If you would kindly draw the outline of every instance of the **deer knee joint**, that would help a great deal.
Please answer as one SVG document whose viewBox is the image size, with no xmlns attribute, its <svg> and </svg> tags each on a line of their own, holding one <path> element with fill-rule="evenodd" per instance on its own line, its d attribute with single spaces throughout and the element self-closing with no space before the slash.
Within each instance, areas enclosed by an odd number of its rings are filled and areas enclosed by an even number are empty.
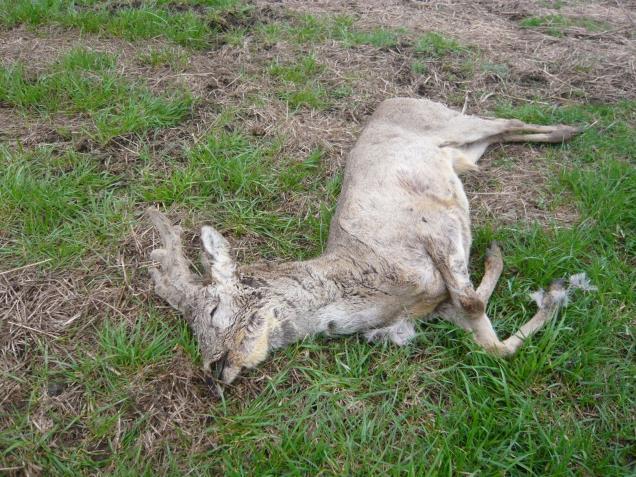
<svg viewBox="0 0 636 477">
<path fill-rule="evenodd" d="M 461 294 L 458 298 L 459 304 L 462 310 L 472 317 L 478 318 L 482 316 L 485 311 L 485 305 L 483 300 L 481 300 L 474 290 L 471 289 L 468 293 Z"/>
</svg>

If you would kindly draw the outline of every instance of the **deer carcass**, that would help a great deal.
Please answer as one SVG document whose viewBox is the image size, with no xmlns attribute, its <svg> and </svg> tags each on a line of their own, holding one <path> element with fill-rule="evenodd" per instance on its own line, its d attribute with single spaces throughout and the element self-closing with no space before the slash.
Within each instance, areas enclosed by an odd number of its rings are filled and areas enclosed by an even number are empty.
<svg viewBox="0 0 636 477">
<path fill-rule="evenodd" d="M 211 226 L 202 227 L 203 262 L 212 284 L 207 285 L 191 271 L 182 249 L 179 226 L 173 226 L 156 208 L 148 211 L 164 245 L 150 254 L 161 266 L 150 270 L 156 292 L 187 318 L 198 341 L 206 370 L 228 384 L 244 369 L 260 364 L 270 351 L 317 333 L 332 335 L 362 333 L 370 340 L 387 339 L 402 346 L 415 335 L 413 320 L 435 314 L 473 333 L 475 341 L 489 352 L 503 356 L 513 355 L 525 340 L 553 317 L 568 295 L 563 281 L 554 282 L 547 292 L 535 296 L 539 311 L 513 335 L 501 342 L 484 310 L 503 268 L 501 250 L 493 243 L 487 254 L 484 277 L 476 289 L 471 282 L 468 271 L 471 237 L 468 202 L 458 174 L 473 168 L 488 146 L 494 143 L 524 141 L 562 143 L 579 131 L 567 125 L 541 126 L 505 119 L 489 119 L 461 114 L 438 103 L 422 99 L 397 98 L 384 101 L 370 119 L 348 159 L 341 193 L 324 254 L 308 261 L 240 266 L 235 263 L 227 240 Z M 586 282 L 580 275 L 574 282 Z"/>
</svg>

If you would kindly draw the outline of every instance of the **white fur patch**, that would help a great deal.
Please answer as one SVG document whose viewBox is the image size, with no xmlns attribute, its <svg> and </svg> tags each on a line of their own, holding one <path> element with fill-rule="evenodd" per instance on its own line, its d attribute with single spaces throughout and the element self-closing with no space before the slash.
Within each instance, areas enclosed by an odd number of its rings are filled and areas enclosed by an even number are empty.
<svg viewBox="0 0 636 477">
<path fill-rule="evenodd" d="M 587 276 L 585 272 L 584 272 L 573 275 L 569 278 L 570 288 L 575 289 L 580 289 L 584 291 L 596 291 L 599 289 L 592 284 L 590 280 Z"/>
<path fill-rule="evenodd" d="M 541 289 L 529 294 L 532 299 L 537 305 L 540 309 L 542 307 L 544 302 L 545 296 L 545 290 Z"/>
<path fill-rule="evenodd" d="M 537 304 L 538 308 L 542 308 L 556 305 L 557 307 L 563 306 L 567 306 L 568 302 L 568 290 L 562 289 L 552 290 L 546 293 L 543 289 L 541 289 L 530 294 L 530 296 L 533 300 Z M 549 300 L 547 299 L 549 296 Z"/>
<path fill-rule="evenodd" d="M 370 342 L 388 340 L 399 346 L 403 346 L 409 343 L 416 335 L 415 329 L 413 324 L 410 320 L 402 319 L 393 324 L 388 327 L 370 330 L 364 333 L 365 338 Z"/>
<path fill-rule="evenodd" d="M 585 272 L 583 272 L 573 275 L 569 279 L 569 285 L 567 289 L 563 289 L 553 290 L 549 292 L 552 304 L 559 306 L 567 306 L 569 299 L 569 297 L 573 290 L 580 289 L 584 291 L 598 291 L 597 287 L 592 285 Z M 543 289 L 530 293 L 530 296 L 540 309 L 546 305 L 546 293 Z"/>
<path fill-rule="evenodd" d="M 551 296 L 553 305 L 562 306 L 567 306 L 568 302 L 568 290 L 564 289 L 557 290 L 553 290 L 549 292 Z"/>
</svg>

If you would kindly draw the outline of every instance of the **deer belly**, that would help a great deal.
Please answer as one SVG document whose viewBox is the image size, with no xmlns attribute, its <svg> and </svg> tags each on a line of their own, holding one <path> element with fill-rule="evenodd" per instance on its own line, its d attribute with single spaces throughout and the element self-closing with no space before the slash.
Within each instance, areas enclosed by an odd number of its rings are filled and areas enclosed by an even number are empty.
<svg viewBox="0 0 636 477">
<path fill-rule="evenodd" d="M 346 304 L 341 303 L 330 305 L 320 310 L 318 318 L 320 322 L 321 331 L 331 335 L 345 335 L 380 327 L 386 324 L 390 324 L 398 313 L 399 307 L 392 305 L 372 303 Z"/>
<path fill-rule="evenodd" d="M 407 312 L 410 317 L 416 319 L 427 319 L 433 312 L 437 307 L 437 306 L 448 298 L 448 294 L 446 293 L 439 297 L 434 299 L 427 298 L 419 300 L 407 308 Z"/>
</svg>

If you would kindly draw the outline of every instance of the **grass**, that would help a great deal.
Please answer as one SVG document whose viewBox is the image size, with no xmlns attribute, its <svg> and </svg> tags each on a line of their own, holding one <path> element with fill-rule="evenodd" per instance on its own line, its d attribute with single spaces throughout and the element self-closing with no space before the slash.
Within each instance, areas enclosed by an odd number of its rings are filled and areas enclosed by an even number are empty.
<svg viewBox="0 0 636 477">
<path fill-rule="evenodd" d="M 333 208 L 333 201 L 339 190 L 339 178 L 335 177 L 325 183 L 321 162 L 322 151 L 316 149 L 303 162 L 285 161 L 278 157 L 281 143 L 256 143 L 240 133 L 230 133 L 215 131 L 198 146 L 186 152 L 186 161 L 184 165 L 174 167 L 167 177 L 148 172 L 146 179 L 147 186 L 143 195 L 146 201 L 163 203 L 167 205 L 176 204 L 192 209 L 203 211 L 224 229 L 231 229 L 236 236 L 250 235 L 268 238 L 259 251 L 265 257 L 306 258 L 317 253 L 324 241 Z M 303 207 L 299 202 L 303 197 L 311 197 L 315 202 Z"/>
<path fill-rule="evenodd" d="M 166 67 L 173 71 L 178 72 L 185 70 L 190 60 L 189 56 L 186 51 L 174 48 L 169 48 L 151 48 L 138 54 L 137 59 L 140 64 L 155 68 L 162 67 Z"/>
<path fill-rule="evenodd" d="M 415 47 L 416 54 L 427 57 L 438 58 L 451 54 L 459 54 L 467 51 L 466 47 L 460 45 L 460 43 L 453 39 L 448 38 L 436 32 L 428 32 L 416 40 Z"/>
<path fill-rule="evenodd" d="M 121 238 L 121 232 L 128 220 L 122 200 L 116 193 L 119 178 L 101 170 L 95 160 L 87 155 L 72 152 L 59 157 L 49 150 L 13 152 L 3 148 L 0 152 L 0 201 L 4 204 L 0 213 L 5 243 L 0 252 L 4 264 L 19 266 L 29 263 L 45 260 L 56 266 L 63 264 L 76 264 L 81 257 L 103 244 Z"/>
<path fill-rule="evenodd" d="M 552 177 L 544 202 L 547 211 L 564 200 L 579 213 L 573 227 L 557 223 L 484 224 L 474 229 L 473 265 L 475 281 L 480 278 L 486 246 L 495 238 L 504 250 L 505 271 L 487 310 L 499 334 L 506 336 L 535 311 L 527 295 L 555 278 L 586 271 L 600 291 L 576 295 L 558 318 L 527 343 L 515 358 L 506 361 L 487 356 L 461 329 L 435 321 L 420 324 L 415 342 L 406 348 L 368 344 L 356 336 L 336 340 L 314 337 L 273 354 L 265 365 L 244 375 L 220 400 L 212 397 L 198 370 L 200 354 L 188 328 L 165 304 L 151 299 L 143 256 L 151 238 L 140 211 L 156 202 L 183 219 L 184 230 L 210 220 L 232 240 L 241 258 L 306 259 L 322 251 L 342 179 L 331 150 L 293 142 L 284 136 L 250 134 L 248 105 L 228 107 L 212 98 L 191 98 L 189 92 L 155 92 L 142 82 L 125 77 L 117 56 L 75 49 L 34 74 L 31 65 L 3 65 L 0 76 L 0 104 L 34 121 L 56 115 L 91 123 L 80 133 L 98 142 L 91 153 L 77 152 L 71 142 L 39 147 L 15 142 L 0 148 L 0 261 L 3 270 L 49 260 L 26 271 L 0 276 L 3 325 L 1 381 L 6 396 L 0 399 L 0 468 L 7 472 L 55 475 L 431 475 L 631 475 L 634 451 L 634 315 L 636 235 L 636 180 L 633 165 L 635 102 L 560 106 L 500 104 L 493 114 L 541 124 L 564 123 L 590 126 L 570 144 L 533 147 Z M 4 26 L 64 24 L 101 35 L 157 35 L 168 43 L 139 51 L 136 61 L 150 68 L 184 69 L 191 51 L 171 45 L 170 30 L 152 26 L 150 11 L 174 20 L 187 48 L 200 48 L 223 41 L 240 46 L 263 38 L 263 47 L 285 41 L 294 54 L 288 62 L 268 57 L 261 62 L 268 87 L 257 93 L 263 103 L 283 98 L 308 117 L 332 99 L 363 94 L 353 82 L 331 92 L 326 85 L 336 77 L 316 53 L 302 56 L 298 45 L 333 41 L 366 55 L 369 48 L 392 48 L 406 41 L 401 31 L 383 27 L 361 30 L 351 17 L 298 16 L 285 21 L 235 28 L 223 12 L 232 11 L 240 24 L 242 4 L 209 0 L 134 2 L 109 9 L 114 3 L 51 0 L 0 3 Z M 429 32 L 416 40 L 406 59 L 416 74 L 425 75 L 439 63 L 471 59 L 472 50 L 453 39 Z M 185 118 L 198 123 L 181 131 L 184 142 L 163 150 L 151 141 L 167 128 L 182 128 Z M 482 63 L 483 72 L 513 81 L 510 65 Z M 143 151 L 115 149 L 112 140 L 124 134 L 134 138 Z M 216 114 L 191 117 L 192 105 L 202 101 Z M 76 297 L 62 293 L 73 280 L 81 283 Z M 182 14 L 204 30 L 186 29 Z M 125 168 L 109 165 L 125 154 Z M 192 253 L 191 234 L 186 234 L 186 248 Z"/>
<path fill-rule="evenodd" d="M 306 14 L 295 16 L 286 22 L 274 22 L 261 25 L 258 31 L 262 40 L 268 43 L 274 43 L 281 40 L 301 44 L 319 43 L 330 39 L 340 42 L 343 46 L 351 48 L 366 45 L 382 49 L 392 48 L 398 45 L 409 32 L 403 28 L 396 29 L 381 27 L 369 29 L 358 28 L 353 17 L 346 15 L 330 15 L 318 16 Z"/>
<path fill-rule="evenodd" d="M 285 65 L 286 64 L 281 64 L 277 61 L 271 64 L 269 71 L 271 75 L 284 81 L 296 84 L 301 84 L 307 81 L 307 79 L 313 78 L 320 74 L 325 68 L 317 62 L 315 56 L 310 55 L 297 62 Z"/>
<path fill-rule="evenodd" d="M 269 74 L 283 83 L 282 87 L 278 90 L 278 96 L 285 101 L 290 109 L 295 111 L 302 107 L 314 109 L 322 109 L 328 105 L 328 92 L 320 81 L 320 77 L 324 70 L 324 66 L 318 63 L 313 55 L 309 55 L 297 61 L 287 64 L 282 64 L 277 61 L 273 62 L 269 68 Z M 339 92 L 331 92 L 337 96 Z"/>
<path fill-rule="evenodd" d="M 220 43 L 241 46 L 247 30 L 242 24 L 247 24 L 254 7 L 238 0 L 206 1 L 191 0 L 179 2 L 180 7 L 176 12 L 174 2 L 164 1 L 143 1 L 138 3 L 118 5 L 115 9 L 107 2 L 99 2 L 95 0 L 0 0 L 0 25 L 10 28 L 22 24 L 34 26 L 54 24 L 92 34 L 102 34 L 134 41 L 162 37 L 179 45 L 196 49 L 210 48 Z M 301 15 L 292 23 L 265 23 L 260 28 L 261 35 L 270 43 L 284 37 L 302 43 L 319 42 L 331 37 L 350 47 L 368 45 L 380 48 L 395 47 L 407 30 L 403 29 L 375 28 L 370 30 L 362 30 L 355 27 L 353 18 L 345 15 L 318 17 L 310 15 Z"/>
<path fill-rule="evenodd" d="M 547 34 L 552 36 L 559 37 L 563 36 L 568 28 L 577 27 L 583 28 L 591 32 L 600 32 L 609 29 L 609 25 L 605 22 L 587 18 L 579 17 L 568 17 L 557 14 L 550 14 L 552 15 L 527 17 L 520 21 L 519 25 L 523 28 L 539 28 Z"/>
<path fill-rule="evenodd" d="M 103 2 L 95 0 L 0 0 L 0 25 L 11 27 L 21 24 L 36 26 L 47 24 L 54 24 L 69 28 L 75 28 L 86 33 L 101 34 L 135 40 L 163 37 L 180 45 L 199 49 L 208 47 L 215 41 L 223 23 L 218 20 L 228 14 L 238 18 L 246 18 L 251 8 L 236 0 L 203 1 L 195 0 L 187 0 L 179 3 L 182 7 L 181 11 L 174 11 L 174 2 L 164 1 L 144 1 L 134 4 Z"/>
<path fill-rule="evenodd" d="M 116 56 L 78 49 L 67 53 L 54 64 L 49 72 L 32 77 L 24 65 L 0 66 L 0 100 L 21 110 L 44 114 L 59 113 L 71 116 L 80 113 L 86 114 L 93 124 L 86 127 L 86 133 L 99 142 L 106 143 L 116 136 L 169 126 L 179 123 L 189 114 L 192 102 L 188 93 L 180 92 L 159 96 L 152 94 L 144 85 L 132 83 L 116 72 Z"/>
<path fill-rule="evenodd" d="M 348 46 L 369 45 L 378 48 L 389 48 L 398 45 L 400 36 L 406 31 L 404 30 L 393 30 L 385 28 L 378 28 L 368 31 L 353 31 L 348 33 L 344 33 L 341 38 L 344 44 Z"/>
<path fill-rule="evenodd" d="M 425 63 L 421 61 L 417 60 L 411 64 L 411 69 L 414 74 L 419 75 L 423 75 L 427 73 L 428 69 Z"/>
<path fill-rule="evenodd" d="M 457 41 L 436 32 L 428 32 L 414 40 L 413 51 L 414 59 L 411 63 L 411 71 L 416 75 L 426 75 L 430 73 L 431 66 L 437 64 L 447 81 L 461 82 L 474 76 L 476 59 L 474 49 L 463 45 Z M 460 91 L 449 95 L 447 100 L 451 104 L 462 104 L 466 92 Z"/>
</svg>

